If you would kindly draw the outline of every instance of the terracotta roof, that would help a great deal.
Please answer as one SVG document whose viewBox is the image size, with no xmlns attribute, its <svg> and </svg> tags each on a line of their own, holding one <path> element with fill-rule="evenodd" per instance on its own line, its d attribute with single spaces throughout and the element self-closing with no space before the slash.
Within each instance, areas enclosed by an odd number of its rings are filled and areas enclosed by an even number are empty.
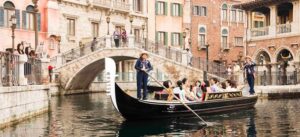
<svg viewBox="0 0 300 137">
<path fill-rule="evenodd" d="M 234 5 L 233 7 L 236 8 L 248 11 L 251 10 L 262 7 L 267 6 L 274 5 L 286 2 L 296 1 L 294 0 L 255 0 L 253 1 L 247 2 L 239 4 Z"/>
</svg>

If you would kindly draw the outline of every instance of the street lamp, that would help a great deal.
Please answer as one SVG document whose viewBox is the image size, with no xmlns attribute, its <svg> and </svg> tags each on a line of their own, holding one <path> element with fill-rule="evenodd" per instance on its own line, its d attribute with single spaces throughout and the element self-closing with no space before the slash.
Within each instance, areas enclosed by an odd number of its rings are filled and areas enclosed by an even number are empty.
<svg viewBox="0 0 300 137">
<path fill-rule="evenodd" d="M 209 44 L 207 44 L 205 45 L 206 49 L 206 71 L 204 71 L 204 80 L 208 80 L 208 76 L 207 75 L 209 67 L 208 63 L 209 65 Z"/>
<path fill-rule="evenodd" d="M 107 31 L 107 35 L 110 35 L 109 30 L 110 17 L 108 16 L 106 17 L 107 27 L 108 25 Z"/>
<path fill-rule="evenodd" d="M 37 22 L 38 24 L 37 19 L 37 14 L 39 10 L 38 9 L 38 4 L 37 6 L 38 0 L 32 0 L 32 1 L 34 5 L 34 24 L 35 38 L 35 51 L 37 49 L 38 43 L 38 27 Z"/>
<path fill-rule="evenodd" d="M 143 36 L 142 34 L 144 42 L 146 48 L 146 41 L 144 32 L 145 28 L 145 27 L 144 23 L 142 26 L 142 30 Z"/>
<path fill-rule="evenodd" d="M 58 42 L 58 55 L 60 52 L 60 48 L 61 36 L 57 36 L 56 39 Z"/>
<path fill-rule="evenodd" d="M 11 15 L 11 20 L 10 18 L 11 24 L 12 34 L 11 38 L 12 36 L 12 49 L 11 53 L 15 52 L 14 51 L 14 47 L 15 43 L 14 45 L 15 34 L 16 22 L 16 16 L 15 15 Z"/>
<path fill-rule="evenodd" d="M 133 15 L 129 16 L 129 20 L 131 24 L 130 33 L 131 35 L 132 33 L 132 28 L 133 16 L 131 16 Z"/>
<path fill-rule="evenodd" d="M 183 41 L 183 50 L 185 50 L 185 44 L 186 32 L 184 32 L 182 33 Z"/>
</svg>

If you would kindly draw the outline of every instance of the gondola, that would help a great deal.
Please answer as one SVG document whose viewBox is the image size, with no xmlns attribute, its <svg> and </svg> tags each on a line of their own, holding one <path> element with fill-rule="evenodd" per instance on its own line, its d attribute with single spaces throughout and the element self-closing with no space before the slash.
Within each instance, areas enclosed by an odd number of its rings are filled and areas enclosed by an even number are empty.
<svg viewBox="0 0 300 137">
<path fill-rule="evenodd" d="M 111 90 L 111 96 L 112 102 L 117 111 L 127 120 L 146 120 L 161 119 L 172 118 L 191 117 L 196 116 L 192 113 L 183 105 L 178 101 L 169 102 L 161 100 L 139 100 L 129 95 L 120 88 L 116 82 L 115 84 L 115 90 Z M 201 102 L 186 102 L 186 104 L 198 114 L 201 115 L 208 115 L 228 112 L 237 111 L 244 109 L 248 109 L 253 108 L 257 100 L 257 96 L 243 96 L 241 91 L 234 92 L 225 92 L 211 93 L 207 93 L 205 101 Z"/>
</svg>

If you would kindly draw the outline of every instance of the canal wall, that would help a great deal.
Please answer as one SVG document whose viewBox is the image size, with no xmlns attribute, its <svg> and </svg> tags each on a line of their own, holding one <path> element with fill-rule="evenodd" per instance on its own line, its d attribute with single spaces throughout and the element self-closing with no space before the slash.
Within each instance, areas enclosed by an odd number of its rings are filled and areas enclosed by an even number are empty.
<svg viewBox="0 0 300 137">
<path fill-rule="evenodd" d="M 47 85 L 27 85 L 29 86 L 24 86 L 4 87 L 0 87 L 0 128 L 2 128 L 18 122 L 23 120 L 45 112 L 48 111 L 49 107 L 50 93 L 51 86 Z M 54 92 L 55 88 L 54 89 L 53 87 L 52 92 Z"/>
<path fill-rule="evenodd" d="M 256 86 L 255 89 L 258 96 L 265 98 L 271 99 L 288 98 L 300 98 L 300 85 L 279 85 L 277 86 Z"/>
</svg>

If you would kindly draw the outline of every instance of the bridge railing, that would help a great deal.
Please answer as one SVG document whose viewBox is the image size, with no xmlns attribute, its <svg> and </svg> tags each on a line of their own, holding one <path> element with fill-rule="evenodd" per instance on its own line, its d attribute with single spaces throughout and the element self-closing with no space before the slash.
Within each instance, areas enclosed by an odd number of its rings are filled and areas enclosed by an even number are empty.
<svg viewBox="0 0 300 137">
<path fill-rule="evenodd" d="M 116 82 L 136 82 L 136 72 L 118 72 L 116 73 L 117 77 L 116 78 Z M 157 80 L 162 81 L 168 80 L 168 77 L 161 72 L 152 72 L 151 75 L 157 79 Z M 105 73 L 101 73 L 99 74 L 98 74 L 97 78 L 97 82 L 106 82 L 105 79 Z M 152 82 L 152 79 L 151 80 Z"/>
<path fill-rule="evenodd" d="M 43 83 L 42 80 L 42 63 L 40 59 L 29 57 L 27 61 L 26 63 L 25 61 L 24 68 L 24 74 L 27 79 L 29 85 L 38 85 Z"/>
</svg>

